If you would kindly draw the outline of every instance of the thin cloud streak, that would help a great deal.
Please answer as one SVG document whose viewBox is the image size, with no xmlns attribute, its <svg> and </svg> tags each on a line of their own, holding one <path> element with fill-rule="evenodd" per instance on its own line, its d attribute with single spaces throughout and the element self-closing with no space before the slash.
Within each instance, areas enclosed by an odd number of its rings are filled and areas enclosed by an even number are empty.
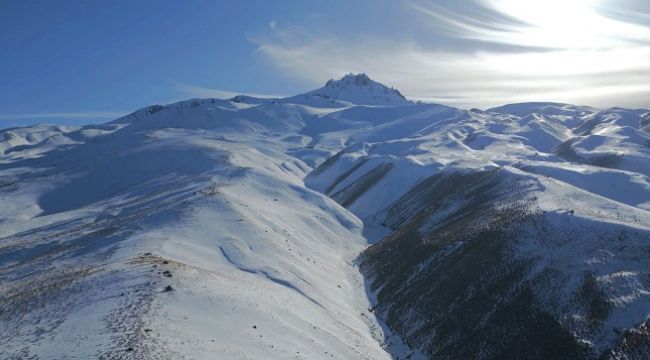
<svg viewBox="0 0 650 360">
<path fill-rule="evenodd" d="M 486 107 L 522 101 L 554 101 L 605 107 L 613 106 L 650 107 L 650 47 L 639 43 L 638 35 L 646 32 L 650 40 L 650 28 L 606 18 L 605 23 L 611 26 L 596 34 L 607 34 L 606 41 L 592 47 L 571 45 L 581 36 L 587 36 L 587 45 L 594 41 L 587 32 L 578 32 L 576 37 L 559 41 L 554 31 L 548 32 L 548 38 L 536 45 L 523 40 L 528 30 L 541 37 L 539 27 L 548 26 L 543 18 L 538 18 L 519 8 L 511 13 L 503 13 L 502 18 L 513 17 L 501 25 L 494 23 L 495 16 L 463 23 L 468 15 L 453 16 L 451 21 L 461 27 L 451 32 L 461 41 L 465 38 L 480 39 L 522 47 L 520 51 L 478 51 L 448 52 L 429 48 L 415 41 L 399 41 L 392 39 L 338 37 L 334 34 L 314 33 L 294 25 L 286 26 L 276 22 L 267 38 L 248 39 L 257 45 L 257 52 L 286 75 L 305 81 L 317 80 L 316 85 L 329 78 L 336 78 L 348 72 L 365 72 L 377 80 L 396 87 L 410 98 L 440 102 L 463 107 Z M 514 0 L 479 0 L 484 6 L 500 11 Z M 441 17 L 451 16 L 449 11 L 440 11 L 431 16 L 424 14 L 424 20 L 448 24 Z M 588 24 L 594 19 L 602 20 L 604 16 L 592 9 L 584 19 Z M 635 30 L 624 38 L 609 32 L 629 27 Z M 407 2 L 408 6 L 420 14 L 424 10 L 421 3 Z M 582 4 L 587 4 L 588 0 L 576 0 Z M 562 21 L 570 21 L 563 14 Z M 573 11 L 583 10 L 576 6 Z"/>
<path fill-rule="evenodd" d="M 278 98 L 283 96 L 281 95 L 259 94 L 243 92 L 236 92 L 225 90 L 216 89 L 196 86 L 188 84 L 180 83 L 176 85 L 176 89 L 180 91 L 186 95 L 197 98 L 208 98 L 229 99 L 234 97 L 238 95 L 244 95 L 259 98 Z"/>
<path fill-rule="evenodd" d="M 605 15 L 618 11 L 610 7 L 598 7 L 595 0 L 548 0 L 544 1 L 528 0 L 477 0 L 469 8 L 468 14 L 454 13 L 430 1 L 414 1 L 409 3 L 413 10 L 429 18 L 432 22 L 462 38 L 522 47 L 558 49 L 601 49 L 647 43 L 650 38 L 650 27 L 646 24 L 634 23 Z M 499 23 L 493 20 L 487 21 L 476 18 L 476 9 L 484 8 L 511 18 L 516 21 Z M 633 14 L 638 17 L 642 15 L 637 12 L 619 11 L 625 14 Z"/>
<path fill-rule="evenodd" d="M 37 119 L 41 118 L 46 119 L 94 119 L 117 118 L 127 114 L 130 112 L 101 111 L 97 111 L 95 112 L 64 112 L 42 113 L 5 114 L 0 114 L 0 120 L 29 119 Z"/>
</svg>

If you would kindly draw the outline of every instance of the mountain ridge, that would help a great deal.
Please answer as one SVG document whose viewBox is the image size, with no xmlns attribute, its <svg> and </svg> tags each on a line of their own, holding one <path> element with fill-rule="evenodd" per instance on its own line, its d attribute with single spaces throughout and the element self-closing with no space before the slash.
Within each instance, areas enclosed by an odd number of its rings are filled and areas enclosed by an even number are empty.
<svg viewBox="0 0 650 360">
<path fill-rule="evenodd" d="M 0 299 L 0 323 L 1 357 L 148 359 L 188 357 L 209 359 L 217 353 L 226 358 L 364 358 L 368 359 L 481 357 L 489 359 L 532 357 L 625 359 L 649 355 L 650 341 L 646 331 L 650 305 L 647 244 L 650 239 L 650 138 L 646 109 L 599 109 L 561 104 L 514 104 L 499 111 L 469 111 L 441 105 L 409 102 L 401 94 L 362 75 L 348 75 L 309 93 L 281 99 L 197 99 L 147 107 L 106 124 L 82 126 L 39 126 L 0 130 Z"/>
<path fill-rule="evenodd" d="M 410 103 L 399 91 L 372 80 L 365 73 L 357 74 L 349 73 L 340 79 L 336 80 L 331 79 L 327 81 L 324 87 L 302 94 L 282 99 L 282 101 L 292 103 L 316 103 L 327 106 L 345 106 L 346 104 L 380 106 L 387 106 L 406 105 Z"/>
</svg>

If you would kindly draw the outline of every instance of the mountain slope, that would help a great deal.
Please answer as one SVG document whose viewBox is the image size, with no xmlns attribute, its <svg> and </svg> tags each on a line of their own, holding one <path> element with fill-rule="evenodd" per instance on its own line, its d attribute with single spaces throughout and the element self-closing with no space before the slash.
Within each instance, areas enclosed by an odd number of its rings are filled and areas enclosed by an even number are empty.
<svg viewBox="0 0 650 360">
<path fill-rule="evenodd" d="M 454 359 L 461 358 L 566 358 L 643 358 L 649 356 L 646 320 L 649 316 L 648 247 L 650 240 L 650 220 L 647 203 L 650 192 L 647 134 L 644 130 L 643 110 L 612 109 L 600 111 L 582 107 L 547 105 L 532 104 L 528 114 L 520 103 L 518 116 L 509 113 L 432 109 L 384 124 L 352 137 L 351 145 L 307 176 L 308 185 L 326 193 L 363 219 L 366 224 L 387 228 L 390 235 L 361 254 L 360 263 L 375 298 L 375 313 L 413 348 L 421 350 L 428 358 Z M 567 158 L 566 153 L 576 154 L 576 158 Z"/>
<path fill-rule="evenodd" d="M 79 127 L 38 126 L 0 131 L 0 358 L 64 358 L 146 359 L 173 358 L 282 359 L 503 358 L 644 358 L 650 345 L 646 322 L 650 312 L 650 257 L 650 155 L 647 110 L 601 109 L 549 103 L 515 104 L 483 111 L 409 102 L 398 92 L 361 75 L 349 75 L 312 92 L 283 99 L 194 99 L 173 104 L 150 106 L 107 124 Z"/>
<path fill-rule="evenodd" d="M 371 80 L 366 74 L 349 74 L 338 80 L 329 80 L 324 87 L 309 92 L 284 99 L 282 101 L 288 103 L 301 104 L 318 107 L 341 107 L 353 105 L 386 106 L 391 106 L 408 105 L 409 101 L 397 90 Z"/>
<path fill-rule="evenodd" d="M 171 106 L 162 111 L 137 114 L 98 129 L 91 126 L 52 136 L 68 138 L 52 148 L 45 139 L 39 145 L 5 153 L 2 159 L 2 237 L 0 241 L 1 315 L 2 358 L 113 358 L 213 358 L 215 354 L 233 359 L 340 358 L 381 359 L 390 358 L 375 339 L 383 334 L 369 313 L 362 278 L 351 263 L 366 243 L 361 234 L 362 223 L 327 198 L 304 187 L 301 180 L 309 168 L 304 162 L 284 154 L 289 146 L 301 144 L 302 139 L 279 140 L 273 132 L 293 133 L 300 121 L 277 117 L 273 106 L 239 114 L 209 105 L 202 107 Z"/>
</svg>

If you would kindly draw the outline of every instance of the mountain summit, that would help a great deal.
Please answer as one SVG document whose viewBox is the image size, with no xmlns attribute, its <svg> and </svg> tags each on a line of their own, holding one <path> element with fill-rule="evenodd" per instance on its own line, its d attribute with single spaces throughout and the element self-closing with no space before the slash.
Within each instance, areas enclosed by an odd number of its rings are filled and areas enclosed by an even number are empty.
<svg viewBox="0 0 650 360">
<path fill-rule="evenodd" d="M 299 95 L 286 99 L 293 103 L 301 103 L 307 105 L 331 106 L 333 105 L 340 106 L 352 104 L 357 105 L 387 106 L 408 105 L 410 102 L 397 90 L 372 80 L 365 73 L 357 74 L 350 73 L 338 80 L 331 79 L 326 83 L 324 87 Z"/>
</svg>

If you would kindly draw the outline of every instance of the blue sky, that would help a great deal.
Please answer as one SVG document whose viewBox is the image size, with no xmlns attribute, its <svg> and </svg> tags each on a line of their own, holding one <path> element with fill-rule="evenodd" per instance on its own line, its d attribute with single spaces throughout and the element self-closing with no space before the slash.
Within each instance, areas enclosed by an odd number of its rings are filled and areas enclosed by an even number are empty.
<svg viewBox="0 0 650 360">
<path fill-rule="evenodd" d="M 162 104 L 193 97 L 227 97 L 234 93 L 269 95 L 291 95 L 321 86 L 328 78 L 337 78 L 349 72 L 365 72 L 378 81 L 397 87 L 408 97 L 466 107 L 484 107 L 519 101 L 560 101 L 604 107 L 609 106 L 650 107 L 650 4 L 640 0 L 476 0 L 472 1 L 426 0 L 231 1 L 227 0 L 201 1 L 31 1 L 0 0 L 0 127 L 46 122 L 55 123 L 86 123 L 107 121 L 150 104 Z"/>
</svg>

